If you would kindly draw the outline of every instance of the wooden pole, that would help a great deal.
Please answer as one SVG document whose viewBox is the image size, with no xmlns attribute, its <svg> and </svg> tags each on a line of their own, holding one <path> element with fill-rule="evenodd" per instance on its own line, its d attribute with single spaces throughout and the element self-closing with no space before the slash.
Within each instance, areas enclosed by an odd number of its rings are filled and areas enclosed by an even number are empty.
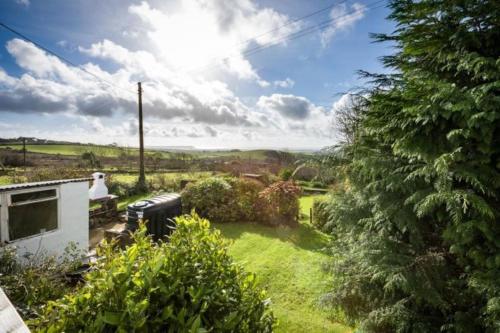
<svg viewBox="0 0 500 333">
<path fill-rule="evenodd" d="M 26 171 L 26 138 L 23 137 L 23 161 L 24 171 Z"/>
<path fill-rule="evenodd" d="M 139 148 L 140 170 L 138 183 L 139 189 L 145 191 L 147 190 L 146 183 L 145 175 L 144 160 L 144 148 L 143 127 L 143 123 L 142 100 L 142 91 L 141 82 L 138 82 L 138 100 L 139 122 L 139 144 L 140 144 Z"/>
</svg>

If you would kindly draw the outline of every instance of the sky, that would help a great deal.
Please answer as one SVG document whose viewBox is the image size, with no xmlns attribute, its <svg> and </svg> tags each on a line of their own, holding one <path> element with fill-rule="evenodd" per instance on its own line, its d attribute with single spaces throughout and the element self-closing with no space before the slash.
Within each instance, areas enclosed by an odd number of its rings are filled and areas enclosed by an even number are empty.
<svg viewBox="0 0 500 333">
<path fill-rule="evenodd" d="M 137 82 L 142 82 L 145 146 L 193 146 L 199 148 L 266 148 L 317 149 L 335 144 L 340 138 L 335 123 L 335 112 L 350 102 L 348 93 L 365 84 L 357 75 L 357 71 L 384 72 L 378 58 L 393 51 L 388 45 L 373 42 L 369 33 L 391 33 L 394 29 L 393 23 L 385 19 L 389 12 L 384 1 L 358 0 L 341 1 L 313 0 L 173 0 L 169 1 L 81 0 L 1 0 L 0 5 L 0 21 L 42 46 L 67 60 L 70 64 L 0 27 L 0 138 L 25 136 L 57 140 L 138 146 L 138 106 Z"/>
</svg>

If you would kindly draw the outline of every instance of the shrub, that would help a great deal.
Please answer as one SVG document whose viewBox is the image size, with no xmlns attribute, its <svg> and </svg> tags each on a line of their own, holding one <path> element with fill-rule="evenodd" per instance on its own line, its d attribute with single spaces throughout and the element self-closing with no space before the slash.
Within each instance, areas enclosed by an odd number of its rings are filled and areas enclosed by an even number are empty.
<svg viewBox="0 0 500 333">
<path fill-rule="evenodd" d="M 264 189 L 264 185 L 258 181 L 249 179 L 239 178 L 234 178 L 230 181 L 235 191 L 236 204 L 238 209 L 239 221 L 253 221 L 257 222 L 262 220 L 264 217 L 264 212 L 260 209 L 259 200 L 259 193 Z"/>
<path fill-rule="evenodd" d="M 171 191 L 175 192 L 181 190 L 181 184 L 180 186 L 181 181 L 180 177 L 176 176 L 172 176 L 167 174 L 163 174 L 157 173 L 152 176 L 148 181 L 148 188 L 153 191 Z"/>
<path fill-rule="evenodd" d="M 66 278 L 65 273 L 72 271 L 81 263 L 79 254 L 74 245 L 70 245 L 66 250 L 66 254 L 62 257 L 58 258 L 41 254 L 26 256 L 22 258 L 17 257 L 15 248 L 8 246 L 0 249 L 0 285 L 23 318 L 28 319 L 35 318 L 49 300 L 55 300 L 61 297 L 70 290 L 70 281 Z"/>
<path fill-rule="evenodd" d="M 290 180 L 292 178 L 293 174 L 293 170 L 292 170 L 288 168 L 284 168 L 280 170 L 279 176 L 281 180 L 286 181 Z"/>
<path fill-rule="evenodd" d="M 324 228 L 328 221 L 329 216 L 328 203 L 329 203 L 327 198 L 323 197 L 317 197 L 313 199 L 313 225 L 320 230 L 325 231 Z"/>
<path fill-rule="evenodd" d="M 182 200 L 184 212 L 189 212 L 194 209 L 201 216 L 216 222 L 236 222 L 239 218 L 239 210 L 236 196 L 236 192 L 228 181 L 219 177 L 212 177 L 193 183 L 188 184 L 182 193 Z"/>
<path fill-rule="evenodd" d="M 290 181 L 280 181 L 271 185 L 258 194 L 261 200 L 262 210 L 265 211 L 266 216 L 265 221 L 270 224 L 275 225 L 295 223 L 298 223 L 299 207 L 299 196 L 302 190 L 296 184 Z"/>
<path fill-rule="evenodd" d="M 177 229 L 172 235 L 169 242 L 154 243 L 145 235 L 146 229 L 143 224 L 133 236 L 135 243 L 124 250 L 120 251 L 106 244 L 98 250 L 103 259 L 95 263 L 95 270 L 86 276 L 87 284 L 76 292 L 48 305 L 47 309 L 37 323 L 39 329 L 56 332 L 108 332 L 112 331 L 127 332 L 271 332 L 275 321 L 268 307 L 268 301 L 264 299 L 264 292 L 257 288 L 254 275 L 245 273 L 242 268 L 234 263 L 228 254 L 226 245 L 219 232 L 210 230 L 209 221 L 194 216 L 177 218 Z"/>
<path fill-rule="evenodd" d="M 24 177 L 20 177 L 18 181 L 25 182 L 34 182 L 52 180 L 62 179 L 83 178 L 87 178 L 90 176 L 88 171 L 80 170 L 72 168 L 66 167 L 62 167 L 40 168 L 38 167 L 27 170 L 24 174 Z"/>
<path fill-rule="evenodd" d="M 108 175 L 106 181 L 106 185 L 108 188 L 109 193 L 115 194 L 116 195 L 120 197 L 127 197 L 135 195 L 139 193 L 134 183 L 125 182 L 121 182 L 116 180 L 115 179 L 112 174 Z"/>
</svg>

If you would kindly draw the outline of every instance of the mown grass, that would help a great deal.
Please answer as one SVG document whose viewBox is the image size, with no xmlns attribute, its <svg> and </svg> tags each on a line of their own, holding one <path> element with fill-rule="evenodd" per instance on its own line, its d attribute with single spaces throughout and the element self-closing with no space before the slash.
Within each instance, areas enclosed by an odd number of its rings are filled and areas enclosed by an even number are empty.
<svg viewBox="0 0 500 333">
<path fill-rule="evenodd" d="M 308 222 L 309 218 L 309 209 L 312 204 L 313 196 L 301 198 L 301 209 L 303 217 L 299 226 L 294 228 L 286 227 L 274 228 L 251 223 L 233 224 L 227 224 L 213 223 L 214 227 L 220 230 L 223 236 L 231 240 L 230 251 L 235 260 L 243 264 L 247 270 L 256 273 L 261 286 L 265 288 L 272 301 L 272 308 L 280 323 L 277 332 L 351 332 L 351 329 L 331 319 L 331 314 L 318 305 L 318 299 L 331 287 L 331 278 L 322 270 L 322 264 L 333 259 L 325 253 L 324 248 L 328 245 L 329 237 L 313 228 Z"/>
</svg>

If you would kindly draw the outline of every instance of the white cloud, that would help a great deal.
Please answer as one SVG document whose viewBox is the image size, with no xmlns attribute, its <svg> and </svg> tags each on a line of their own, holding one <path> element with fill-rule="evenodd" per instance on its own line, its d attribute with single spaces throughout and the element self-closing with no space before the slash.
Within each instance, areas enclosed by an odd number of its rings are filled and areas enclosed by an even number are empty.
<svg viewBox="0 0 500 333">
<path fill-rule="evenodd" d="M 295 81 L 287 77 L 285 80 L 277 80 L 273 82 L 274 86 L 284 88 L 293 88 L 294 84 L 295 86 Z"/>
<path fill-rule="evenodd" d="M 30 0 L 15 0 L 16 2 L 17 3 L 24 6 L 29 6 L 30 4 Z"/>
<path fill-rule="evenodd" d="M 136 82 L 142 80 L 144 92 L 143 101 L 147 139 L 162 144 L 164 138 L 177 138 L 176 144 L 207 144 L 223 146 L 234 145 L 251 140 L 262 140 L 270 145 L 293 145 L 307 137 L 309 142 L 324 142 L 328 136 L 328 114 L 304 97 L 278 94 L 260 97 L 258 101 L 243 102 L 223 79 L 229 75 L 234 79 L 250 81 L 262 87 L 292 88 L 295 82 L 289 78 L 270 82 L 261 77 L 244 54 L 249 45 L 243 42 L 260 33 L 274 29 L 288 22 L 288 18 L 272 9 L 259 7 L 249 0 L 238 0 L 234 2 L 201 0 L 193 1 L 181 0 L 180 7 L 166 13 L 144 2 L 129 9 L 131 15 L 139 18 L 143 25 L 137 27 L 150 43 L 150 47 L 132 50 L 108 38 L 76 48 L 81 54 L 89 57 L 90 61 L 77 68 L 68 65 L 30 43 L 15 38 L 6 43 L 6 49 L 23 71 L 19 77 L 10 76 L 0 67 L 0 112 L 27 113 L 56 120 L 61 116 L 74 118 L 76 128 L 62 130 L 58 133 L 40 130 L 28 132 L 42 137 L 67 139 L 73 134 L 75 140 L 85 141 L 79 137 L 95 137 L 102 142 L 111 141 L 136 144 L 137 123 L 136 118 L 137 107 Z M 286 28 L 251 40 L 251 44 L 261 45 L 298 28 L 298 24 L 289 24 Z M 97 65 L 103 60 L 114 63 L 111 71 Z M 103 83 L 81 69 L 95 74 L 113 85 Z M 294 138 L 286 142 L 282 139 L 293 134 Z M 58 45 L 66 48 L 69 43 L 62 41 Z M 215 71 L 206 68 L 218 64 Z"/>
<path fill-rule="evenodd" d="M 83 68 L 121 87 L 128 87 L 130 92 L 110 87 L 97 81 L 94 77 L 76 68 L 68 66 L 55 57 L 47 54 L 32 44 L 19 39 L 13 39 L 7 43 L 7 49 L 17 62 L 27 72 L 19 79 L 8 76 L 3 70 L 0 75 L 1 82 L 10 87 L 10 91 L 3 92 L 0 101 L 0 110 L 19 112 L 71 112 L 95 116 L 110 116 L 117 111 L 130 113 L 136 111 L 136 99 L 133 82 L 141 78 L 150 78 L 145 86 L 144 108 L 149 115 L 161 119 L 183 119 L 187 121 L 211 124 L 224 124 L 236 126 L 260 126 L 259 122 L 252 115 L 249 109 L 220 81 L 198 81 L 172 74 L 166 67 L 156 61 L 153 55 L 144 51 L 132 52 L 110 41 L 93 44 L 89 49 L 81 49 L 81 51 L 93 56 L 111 59 L 122 66 L 116 73 L 107 73 L 94 64 L 85 64 Z"/>
<path fill-rule="evenodd" d="M 173 13 L 165 13 L 151 6 L 146 2 L 129 7 L 129 12 L 139 18 L 151 28 L 147 35 L 159 53 L 159 57 L 170 67 L 190 73 L 199 74 L 220 70 L 236 75 L 239 79 L 252 79 L 256 81 L 261 79 L 243 54 L 252 42 L 262 45 L 297 30 L 300 26 L 299 22 L 282 27 L 288 22 L 288 17 L 270 8 L 260 8 L 249 0 L 237 0 L 229 2 L 222 0 L 182 0 L 178 9 Z"/>
<path fill-rule="evenodd" d="M 337 32 L 349 29 L 349 28 L 353 27 L 356 22 L 362 19 L 365 15 L 366 10 L 366 6 L 360 3 L 356 3 L 352 4 L 350 8 L 344 3 L 334 7 L 330 13 L 330 18 L 333 20 L 328 28 L 321 32 L 321 43 L 323 47 L 327 46 Z"/>
</svg>

